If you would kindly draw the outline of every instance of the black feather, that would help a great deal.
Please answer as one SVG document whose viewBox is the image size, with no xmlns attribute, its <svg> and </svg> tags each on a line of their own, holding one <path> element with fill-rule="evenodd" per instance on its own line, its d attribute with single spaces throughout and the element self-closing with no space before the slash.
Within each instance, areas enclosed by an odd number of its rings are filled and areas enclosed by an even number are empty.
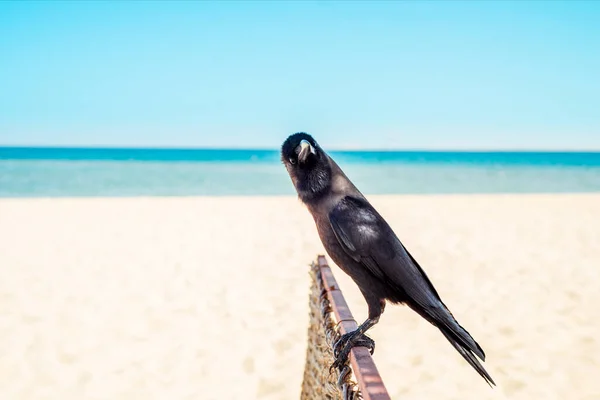
<svg viewBox="0 0 600 400">
<path fill-rule="evenodd" d="M 385 300 L 395 303 L 404 303 L 432 324 L 437 327 L 469 364 L 490 384 L 495 383 L 477 359 L 485 360 L 485 353 L 472 337 L 456 320 L 442 300 L 425 272 L 400 241 L 389 225 L 346 176 L 339 167 L 318 145 L 313 138 L 302 132 L 289 137 L 282 147 L 282 159 L 291 177 L 300 198 L 307 206 L 315 221 L 322 242 L 327 252 L 334 262 L 355 281 L 367 301 L 371 326 L 379 320 Z M 294 154 L 301 140 L 307 140 L 316 151 L 313 157 L 303 164 L 293 162 Z"/>
</svg>

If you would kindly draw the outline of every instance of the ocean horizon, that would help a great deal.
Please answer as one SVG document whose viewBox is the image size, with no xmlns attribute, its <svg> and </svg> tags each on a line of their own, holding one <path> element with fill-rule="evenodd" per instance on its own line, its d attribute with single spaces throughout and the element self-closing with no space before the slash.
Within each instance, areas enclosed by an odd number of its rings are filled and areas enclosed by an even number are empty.
<svg viewBox="0 0 600 400">
<path fill-rule="evenodd" d="M 0 147 L 0 197 L 79 197 L 176 196 L 295 195 L 294 190 L 280 159 L 278 150 L 236 149 L 116 148 L 83 147 Z M 478 151 L 338 150 L 329 152 L 364 194 L 520 193 L 600 192 L 600 152 L 556 151 Z"/>
</svg>

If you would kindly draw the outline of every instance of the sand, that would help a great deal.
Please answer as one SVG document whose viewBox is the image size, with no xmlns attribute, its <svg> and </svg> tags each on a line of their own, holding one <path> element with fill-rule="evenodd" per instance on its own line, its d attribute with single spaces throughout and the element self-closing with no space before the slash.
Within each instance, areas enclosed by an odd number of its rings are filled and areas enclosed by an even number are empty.
<svg viewBox="0 0 600 400">
<path fill-rule="evenodd" d="M 299 397 L 306 345 L 309 278 L 306 264 L 323 251 L 310 216 L 294 197 L 233 198 L 0 199 L 0 399 L 112 400 L 189 399 L 293 399 Z M 393 399 L 600 399 L 600 195 L 556 195 L 384 196 L 370 197 L 432 279 L 446 304 L 488 353 L 486 367 L 499 384 L 492 390 L 460 357 L 439 332 L 404 306 L 389 306 L 371 335 L 377 342 L 375 360 Z M 334 266 L 335 273 L 358 320 L 365 318 L 366 307 L 355 285 Z"/>
</svg>

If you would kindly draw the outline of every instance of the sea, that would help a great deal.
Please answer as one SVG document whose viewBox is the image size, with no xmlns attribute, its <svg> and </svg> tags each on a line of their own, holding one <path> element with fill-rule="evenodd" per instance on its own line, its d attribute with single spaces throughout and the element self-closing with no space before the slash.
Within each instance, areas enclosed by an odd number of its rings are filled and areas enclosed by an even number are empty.
<svg viewBox="0 0 600 400">
<path fill-rule="evenodd" d="M 0 147 L 0 197 L 195 196 L 240 196 L 295 195 L 291 182 L 276 150 L 202 149 L 68 148 Z M 527 193 L 600 192 L 600 152 L 493 152 L 441 151 L 331 151 L 331 155 L 364 194 Z"/>
</svg>

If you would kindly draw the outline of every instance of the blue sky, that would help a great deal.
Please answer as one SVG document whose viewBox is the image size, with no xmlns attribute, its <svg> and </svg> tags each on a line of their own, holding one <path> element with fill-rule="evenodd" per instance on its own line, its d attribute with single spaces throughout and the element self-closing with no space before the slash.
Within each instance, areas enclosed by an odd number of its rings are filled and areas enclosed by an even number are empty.
<svg viewBox="0 0 600 400">
<path fill-rule="evenodd" d="M 322 145 L 339 148 L 463 149 L 600 149 L 600 2 L 542 2 L 478 1 L 460 2 L 237 2 L 0 2 L 0 145 L 80 145 L 277 148 L 288 134 L 300 130 L 311 132 Z"/>
</svg>

